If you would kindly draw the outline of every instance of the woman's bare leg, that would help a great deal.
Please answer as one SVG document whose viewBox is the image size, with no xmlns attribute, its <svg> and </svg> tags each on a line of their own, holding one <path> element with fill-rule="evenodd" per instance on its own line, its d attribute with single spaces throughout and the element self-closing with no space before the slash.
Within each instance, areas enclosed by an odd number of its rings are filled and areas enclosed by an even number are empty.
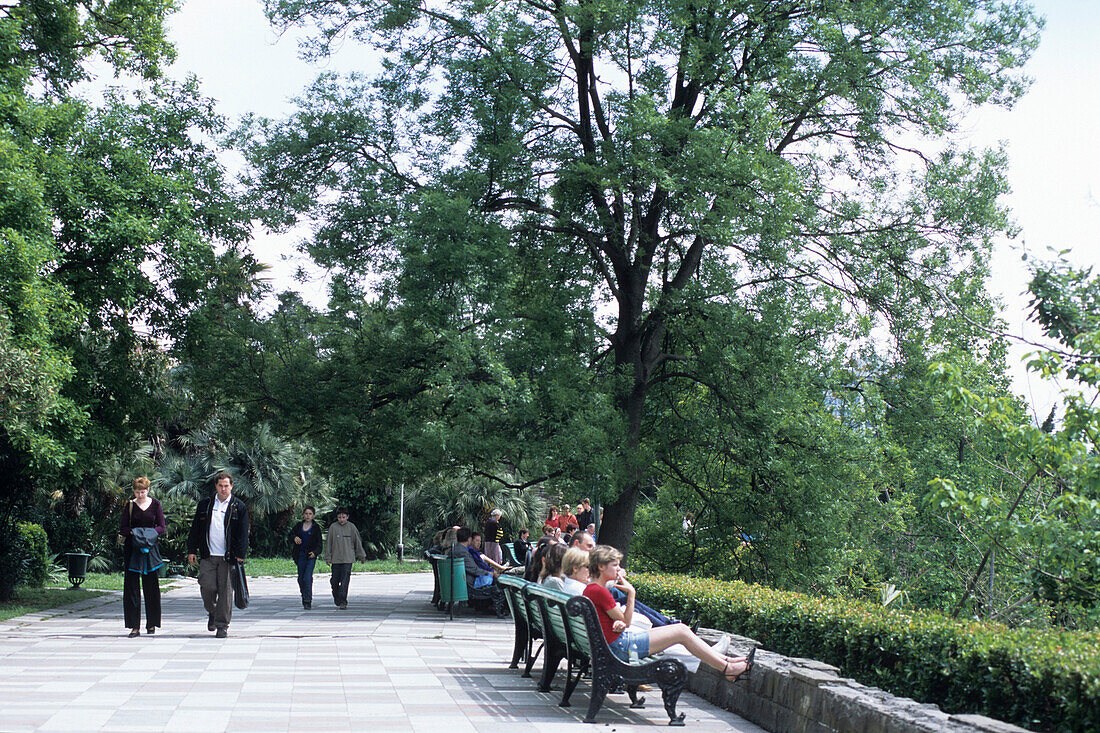
<svg viewBox="0 0 1100 733">
<path fill-rule="evenodd" d="M 745 657 L 728 658 L 717 653 L 704 641 L 690 630 L 685 624 L 680 623 L 665 626 L 652 628 L 649 633 L 649 650 L 651 654 L 662 651 L 675 644 L 682 644 L 691 654 L 710 666 L 721 672 L 727 672 L 731 675 L 737 675 L 744 671 L 747 666 Z"/>
</svg>

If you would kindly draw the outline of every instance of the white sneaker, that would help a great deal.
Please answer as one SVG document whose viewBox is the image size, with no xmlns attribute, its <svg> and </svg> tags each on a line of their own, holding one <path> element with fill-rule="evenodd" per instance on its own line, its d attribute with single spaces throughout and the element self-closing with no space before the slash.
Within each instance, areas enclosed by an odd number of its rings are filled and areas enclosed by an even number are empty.
<svg viewBox="0 0 1100 733">
<path fill-rule="evenodd" d="M 714 643 L 711 647 L 714 652 L 720 655 L 725 655 L 731 642 L 731 637 L 727 634 L 723 634 L 716 643 Z"/>
</svg>

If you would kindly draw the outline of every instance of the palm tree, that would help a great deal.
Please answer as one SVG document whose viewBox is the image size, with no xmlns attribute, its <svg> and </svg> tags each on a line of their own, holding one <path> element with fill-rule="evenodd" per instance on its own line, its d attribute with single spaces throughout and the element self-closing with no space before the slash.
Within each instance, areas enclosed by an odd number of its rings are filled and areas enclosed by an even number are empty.
<svg viewBox="0 0 1100 733">
<path fill-rule="evenodd" d="M 465 472 L 454 475 L 442 475 L 426 480 L 406 494 L 406 504 L 414 527 L 419 526 L 421 536 L 426 539 L 439 529 L 454 525 L 479 528 L 493 509 L 498 507 L 502 512 L 502 520 L 506 533 L 513 536 L 520 528 L 537 526 L 545 515 L 546 502 L 535 490 L 513 488 L 487 478 Z"/>
</svg>

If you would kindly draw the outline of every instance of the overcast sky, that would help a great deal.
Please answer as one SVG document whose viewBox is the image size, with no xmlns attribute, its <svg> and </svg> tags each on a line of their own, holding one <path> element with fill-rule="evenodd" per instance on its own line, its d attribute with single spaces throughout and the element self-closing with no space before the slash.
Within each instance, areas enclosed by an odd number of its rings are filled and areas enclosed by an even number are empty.
<svg viewBox="0 0 1100 733">
<path fill-rule="evenodd" d="M 1005 301 L 1004 316 L 1012 333 L 1034 340 L 1041 338 L 1035 326 L 1026 322 L 1026 270 L 1019 261 L 1024 248 L 1034 256 L 1045 257 L 1047 248 L 1070 251 L 1069 257 L 1080 266 L 1100 263 L 1100 83 L 1100 0 L 1035 0 L 1034 4 L 1047 20 L 1042 43 L 1026 69 L 1034 81 L 1031 91 L 1011 110 L 985 109 L 972 115 L 965 131 L 973 146 L 988 146 L 1004 140 L 1009 151 L 1012 192 L 1008 202 L 1023 233 L 1016 240 L 999 242 L 993 264 L 994 274 L 989 287 Z M 336 60 L 321 68 L 299 60 L 295 36 L 279 37 L 266 22 L 259 0 L 184 0 L 182 10 L 171 19 L 171 37 L 179 49 L 174 75 L 193 73 L 201 80 L 204 93 L 218 100 L 220 112 L 233 120 L 248 112 L 279 118 L 294 109 L 290 101 L 323 70 L 362 70 L 370 67 L 370 53 L 349 43 Z M 1020 345 L 1014 351 L 1013 381 L 1042 421 L 1055 395 L 1052 387 L 1026 375 L 1018 359 L 1032 348 Z M 289 283 L 296 265 L 281 258 L 293 254 L 293 239 L 268 237 L 260 233 L 254 246 L 259 257 L 273 266 L 278 281 Z M 312 303 L 325 301 L 322 282 L 297 286 Z"/>
</svg>

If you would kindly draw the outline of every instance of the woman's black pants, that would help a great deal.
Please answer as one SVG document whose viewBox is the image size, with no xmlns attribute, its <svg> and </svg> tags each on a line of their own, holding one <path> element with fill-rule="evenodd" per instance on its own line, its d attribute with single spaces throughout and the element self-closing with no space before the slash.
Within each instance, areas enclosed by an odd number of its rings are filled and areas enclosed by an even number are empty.
<svg viewBox="0 0 1100 733">
<path fill-rule="evenodd" d="M 131 629 L 141 628 L 141 596 L 144 591 L 146 618 L 146 628 L 161 627 L 161 599 L 158 576 L 156 572 L 145 574 L 125 570 L 124 577 L 123 600 L 125 627 Z"/>
</svg>

